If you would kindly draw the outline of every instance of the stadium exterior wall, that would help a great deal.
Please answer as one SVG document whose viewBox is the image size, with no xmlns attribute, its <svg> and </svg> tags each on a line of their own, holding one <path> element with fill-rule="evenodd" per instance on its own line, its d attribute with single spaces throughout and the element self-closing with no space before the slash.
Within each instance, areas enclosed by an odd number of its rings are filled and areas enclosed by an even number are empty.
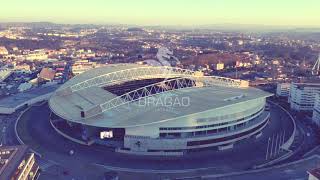
<svg viewBox="0 0 320 180">
<path fill-rule="evenodd" d="M 155 151 L 175 151 L 179 150 L 184 151 L 190 149 L 196 149 L 231 144 L 235 142 L 249 137 L 259 133 L 266 126 L 270 116 L 270 114 L 265 112 L 263 118 L 257 123 L 251 126 L 246 128 L 239 131 L 217 135 L 211 136 L 209 135 L 200 137 L 188 138 L 174 138 L 170 139 L 152 138 L 145 136 L 125 136 L 124 141 L 124 145 L 126 149 L 130 149 L 132 155 L 133 154 L 137 153 L 141 155 L 143 151 L 147 156 L 150 152 L 150 150 Z M 196 141 L 200 141 L 199 142 L 213 139 L 217 139 L 231 136 L 235 136 L 239 134 L 244 134 L 229 140 L 222 141 L 213 143 L 202 144 L 189 146 L 188 143 Z M 137 146 L 137 142 L 140 144 Z"/>
<path fill-rule="evenodd" d="M 126 135 L 139 136 L 147 136 L 153 138 L 158 138 L 160 133 L 159 129 L 163 127 L 171 128 L 174 127 L 187 127 L 202 126 L 222 123 L 231 122 L 235 120 L 250 116 L 256 113 L 265 107 L 265 98 L 259 98 L 261 99 L 256 99 L 227 106 L 220 108 L 210 110 L 176 118 L 170 120 L 166 120 L 161 123 L 157 123 L 149 125 L 126 128 Z M 172 130 L 168 131 L 162 131 L 165 132 L 191 132 L 195 130 L 190 128 L 189 129 L 173 131 Z M 231 123 L 234 125 L 247 121 L 255 117 L 250 117 L 241 122 Z M 219 126 L 219 128 L 227 127 L 232 124 L 227 124 L 225 125 Z M 200 130 L 209 130 L 213 128 L 208 127 Z"/>
</svg>

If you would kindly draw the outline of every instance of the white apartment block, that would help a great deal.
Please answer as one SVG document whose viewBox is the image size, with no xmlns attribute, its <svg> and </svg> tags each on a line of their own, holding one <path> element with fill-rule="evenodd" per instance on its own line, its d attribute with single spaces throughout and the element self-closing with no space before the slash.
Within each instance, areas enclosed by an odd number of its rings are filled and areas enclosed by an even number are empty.
<svg viewBox="0 0 320 180">
<path fill-rule="evenodd" d="M 288 100 L 290 104 L 291 109 L 298 111 L 313 111 L 313 109 L 315 101 L 316 94 L 320 93 L 320 83 L 292 83 L 290 87 L 290 92 Z"/>
<path fill-rule="evenodd" d="M 313 112 L 312 120 L 319 126 L 320 126 L 320 94 L 316 94 L 314 107 Z"/>
<path fill-rule="evenodd" d="M 73 63 L 75 64 L 72 65 L 71 70 L 73 75 L 77 75 L 94 68 L 102 66 L 100 65 L 102 64 L 98 64 L 95 62 L 91 62 L 88 60 L 79 60 Z"/>
<path fill-rule="evenodd" d="M 279 83 L 277 84 L 276 95 L 279 97 L 288 97 L 290 92 L 290 88 L 291 84 L 289 83 Z"/>
<path fill-rule="evenodd" d="M 219 63 L 216 64 L 215 69 L 216 70 L 223 70 L 224 68 L 224 63 L 219 62 Z"/>
</svg>

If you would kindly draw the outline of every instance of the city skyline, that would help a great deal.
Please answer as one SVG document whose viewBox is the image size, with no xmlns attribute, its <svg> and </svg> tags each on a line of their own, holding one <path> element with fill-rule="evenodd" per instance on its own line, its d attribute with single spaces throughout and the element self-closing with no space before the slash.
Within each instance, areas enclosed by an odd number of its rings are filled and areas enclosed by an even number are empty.
<svg viewBox="0 0 320 180">
<path fill-rule="evenodd" d="M 136 1 L 123 0 L 117 1 L 104 1 L 100 0 L 84 1 L 66 1 L 59 0 L 48 2 L 37 0 L 23 1 L 17 0 L 15 1 L 6 1 L 1 3 L 0 12 L 0 22 L 33 22 L 48 21 L 57 23 L 76 24 L 119 24 L 142 25 L 160 25 L 195 26 L 203 25 L 224 24 L 264 25 L 275 26 L 320 27 L 320 17 L 317 12 L 317 7 L 320 7 L 320 2 L 316 0 L 308 0 L 303 2 L 296 0 L 284 0 L 280 2 L 275 0 L 263 1 L 244 0 L 240 2 L 235 0 L 217 1 L 201 0 L 196 2 L 179 0 L 171 1 L 167 0 L 157 1 L 144 0 Z"/>
<path fill-rule="evenodd" d="M 111 179 L 131 180 L 178 179 L 213 179 L 219 177 L 227 179 L 308 179 L 320 179 L 320 119 L 320 18 L 318 11 L 320 0 L 282 0 L 278 2 L 274 0 L 128 0 L 44 0 L 3 0 L 0 4 L 0 170 L 0 179 L 37 179 L 41 180 L 88 179 L 92 180 Z"/>
</svg>

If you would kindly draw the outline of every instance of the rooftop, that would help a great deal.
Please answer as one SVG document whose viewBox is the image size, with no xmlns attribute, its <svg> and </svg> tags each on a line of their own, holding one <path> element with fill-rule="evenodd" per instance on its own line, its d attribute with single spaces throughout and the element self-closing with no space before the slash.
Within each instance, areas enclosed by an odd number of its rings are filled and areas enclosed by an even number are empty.
<svg viewBox="0 0 320 180">
<path fill-rule="evenodd" d="M 13 174 L 16 170 L 18 166 L 19 166 L 21 162 L 25 157 L 25 156 L 28 152 L 28 150 L 27 146 L 23 145 L 18 145 L 20 146 L 12 146 L 4 147 L 0 147 L 0 162 L 1 160 L 0 167 L 0 179 L 10 179 Z"/>
<path fill-rule="evenodd" d="M 320 83 L 292 83 L 297 86 L 297 88 L 301 89 L 307 87 L 316 88 L 320 88 Z"/>
<path fill-rule="evenodd" d="M 1 107 L 6 108 L 14 108 L 30 100 L 39 96 L 44 95 L 48 93 L 54 92 L 59 86 L 60 85 L 54 85 L 50 86 L 45 86 L 28 90 L 14 95 L 5 97 L 1 99 L 0 100 L 0 109 Z"/>
<path fill-rule="evenodd" d="M 47 80 L 53 80 L 55 75 L 55 71 L 51 69 L 47 68 L 43 68 L 40 73 L 39 76 L 41 78 Z"/>
<path fill-rule="evenodd" d="M 51 98 L 49 102 L 51 110 L 64 119 L 75 122 L 100 127 L 123 127 L 138 126 L 167 121 L 178 117 L 191 115 L 240 103 L 260 98 L 271 96 L 271 94 L 251 87 L 240 88 L 232 87 L 227 87 L 218 85 L 207 87 L 193 87 L 171 90 L 159 94 L 155 94 L 146 98 L 131 102 L 124 105 L 115 106 L 115 108 L 106 110 L 98 115 L 84 119 L 81 118 L 81 111 L 85 110 L 117 97 L 117 95 L 111 93 L 98 86 L 91 86 L 61 95 L 54 94 Z M 139 67 L 139 65 L 129 64 L 128 66 L 124 65 L 107 66 L 102 68 L 98 68 L 77 76 L 64 84 L 60 89 L 62 89 L 86 80 L 91 77 L 95 77 L 105 73 Z M 162 103 L 169 99 L 179 100 L 180 105 L 173 105 L 169 107 Z M 191 103 L 187 106 L 181 106 L 182 103 L 187 103 Z M 163 108 L 167 113 L 158 110 Z"/>
</svg>

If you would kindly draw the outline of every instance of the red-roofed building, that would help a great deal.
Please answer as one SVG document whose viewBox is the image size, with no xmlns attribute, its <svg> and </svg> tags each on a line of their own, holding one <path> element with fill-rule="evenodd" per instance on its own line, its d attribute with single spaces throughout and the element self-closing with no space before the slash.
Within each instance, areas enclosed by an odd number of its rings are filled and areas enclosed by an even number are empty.
<svg viewBox="0 0 320 180">
<path fill-rule="evenodd" d="M 0 55 L 8 55 L 9 54 L 7 49 L 3 46 L 0 46 Z"/>
<path fill-rule="evenodd" d="M 49 68 L 43 68 L 39 74 L 38 77 L 40 82 L 43 81 L 52 81 L 54 79 L 55 75 L 55 71 Z"/>
</svg>

